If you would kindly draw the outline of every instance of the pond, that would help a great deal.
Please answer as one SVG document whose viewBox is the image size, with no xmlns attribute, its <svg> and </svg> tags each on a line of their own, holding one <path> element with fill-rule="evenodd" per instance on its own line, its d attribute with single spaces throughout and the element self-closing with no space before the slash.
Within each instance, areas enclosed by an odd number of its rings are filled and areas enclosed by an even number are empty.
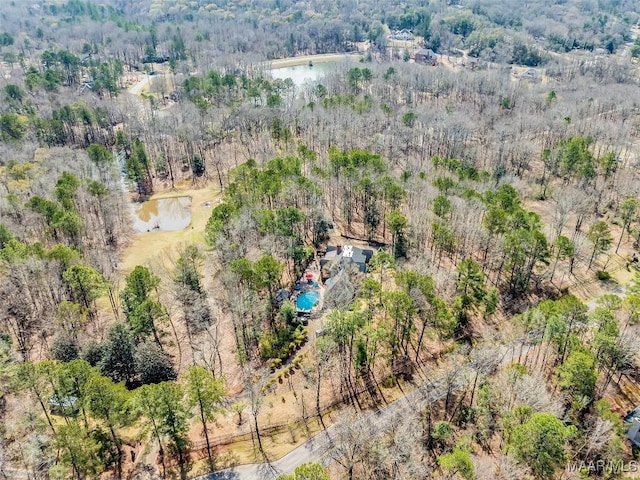
<svg viewBox="0 0 640 480">
<path fill-rule="evenodd" d="M 156 199 L 132 205 L 133 229 L 137 232 L 171 231 L 184 229 L 190 225 L 192 216 L 190 208 L 191 206 L 191 197 L 186 196 Z"/>
<path fill-rule="evenodd" d="M 291 78 L 294 84 L 299 87 L 307 83 L 312 83 L 316 82 L 326 75 L 335 66 L 335 62 L 324 62 L 322 63 L 318 63 L 311 67 L 308 65 L 302 65 L 283 67 L 271 69 L 270 73 L 274 79 L 282 79 Z"/>
</svg>

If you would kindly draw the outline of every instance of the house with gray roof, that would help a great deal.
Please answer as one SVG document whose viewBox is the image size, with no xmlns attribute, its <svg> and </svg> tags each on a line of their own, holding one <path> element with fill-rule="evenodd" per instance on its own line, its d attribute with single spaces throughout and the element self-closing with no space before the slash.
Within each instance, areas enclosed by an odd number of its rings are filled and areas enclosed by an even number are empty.
<svg viewBox="0 0 640 480">
<path fill-rule="evenodd" d="M 368 249 L 364 249 L 351 245 L 339 245 L 335 246 L 328 246 L 326 254 L 320 262 L 320 268 L 324 267 L 327 263 L 341 261 L 347 264 L 353 264 L 359 268 L 361 272 L 367 272 L 367 265 L 374 252 Z"/>
<path fill-rule="evenodd" d="M 392 32 L 391 37 L 392 39 L 404 41 L 410 41 L 414 40 L 415 36 L 414 35 L 411 31 L 406 29 L 401 29 L 403 30 L 396 30 Z"/>
</svg>

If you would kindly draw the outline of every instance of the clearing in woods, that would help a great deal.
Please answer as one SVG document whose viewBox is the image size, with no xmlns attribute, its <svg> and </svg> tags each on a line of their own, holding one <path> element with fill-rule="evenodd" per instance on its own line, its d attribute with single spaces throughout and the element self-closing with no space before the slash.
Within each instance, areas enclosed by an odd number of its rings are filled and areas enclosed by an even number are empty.
<svg viewBox="0 0 640 480">
<path fill-rule="evenodd" d="M 204 230 L 212 209 L 219 201 L 219 189 L 211 183 L 202 188 L 191 188 L 187 186 L 179 186 L 175 189 L 154 194 L 150 199 L 155 199 L 172 197 L 187 196 L 191 197 L 191 207 L 192 217 L 191 224 L 184 230 L 137 233 L 133 234 L 130 244 L 123 250 L 118 267 L 119 272 L 124 276 L 132 270 L 136 265 L 148 265 L 154 262 L 159 262 L 164 266 L 169 266 L 168 262 L 175 258 L 175 254 L 181 246 L 187 243 L 204 244 Z"/>
</svg>

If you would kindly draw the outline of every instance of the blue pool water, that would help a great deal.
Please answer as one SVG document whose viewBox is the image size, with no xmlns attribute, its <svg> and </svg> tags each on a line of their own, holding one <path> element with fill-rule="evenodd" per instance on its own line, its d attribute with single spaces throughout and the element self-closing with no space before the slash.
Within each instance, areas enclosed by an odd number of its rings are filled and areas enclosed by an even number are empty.
<svg viewBox="0 0 640 480">
<path fill-rule="evenodd" d="M 313 291 L 309 291 L 302 294 L 298 297 L 296 304 L 298 310 L 311 310 L 316 303 L 318 302 L 319 298 L 319 294 Z"/>
</svg>

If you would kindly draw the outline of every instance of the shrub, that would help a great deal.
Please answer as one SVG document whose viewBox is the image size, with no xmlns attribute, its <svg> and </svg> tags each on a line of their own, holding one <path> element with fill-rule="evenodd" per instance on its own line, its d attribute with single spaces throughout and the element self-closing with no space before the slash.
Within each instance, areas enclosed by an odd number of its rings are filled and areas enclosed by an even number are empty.
<svg viewBox="0 0 640 480">
<path fill-rule="evenodd" d="M 269 361 L 269 367 L 273 370 L 280 368 L 282 365 L 282 360 L 279 358 L 274 358 Z"/>
<path fill-rule="evenodd" d="M 395 386 L 396 382 L 396 376 L 393 374 L 389 374 L 382 382 L 383 387 L 387 388 L 391 388 Z"/>
<path fill-rule="evenodd" d="M 597 278 L 602 281 L 606 281 L 612 278 L 608 271 L 602 270 L 598 270 L 596 273 Z"/>
</svg>

